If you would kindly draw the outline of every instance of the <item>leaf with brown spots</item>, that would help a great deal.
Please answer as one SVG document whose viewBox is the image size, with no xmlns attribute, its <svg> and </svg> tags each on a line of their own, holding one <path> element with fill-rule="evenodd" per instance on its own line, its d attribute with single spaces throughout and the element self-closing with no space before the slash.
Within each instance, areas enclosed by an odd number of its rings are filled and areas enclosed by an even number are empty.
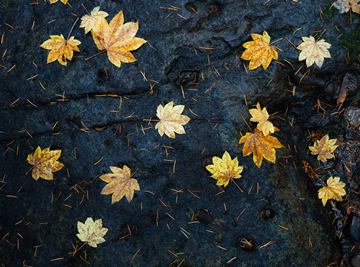
<svg viewBox="0 0 360 267">
<path fill-rule="evenodd" d="M 277 138 L 273 136 L 269 135 L 265 136 L 259 129 L 255 129 L 253 133 L 248 132 L 240 138 L 239 143 L 244 144 L 242 150 L 243 156 L 248 156 L 253 153 L 253 161 L 258 168 L 260 167 L 264 158 L 272 163 L 276 163 L 276 148 L 282 148 L 283 146 Z"/>
<path fill-rule="evenodd" d="M 140 187 L 137 180 L 131 177 L 131 170 L 125 164 L 122 168 L 110 166 L 112 173 L 108 173 L 100 176 L 100 179 L 108 184 L 102 189 L 101 194 L 106 195 L 112 195 L 112 204 L 117 202 L 121 200 L 125 196 L 129 203 L 133 198 L 135 191 L 139 191 Z"/>
</svg>

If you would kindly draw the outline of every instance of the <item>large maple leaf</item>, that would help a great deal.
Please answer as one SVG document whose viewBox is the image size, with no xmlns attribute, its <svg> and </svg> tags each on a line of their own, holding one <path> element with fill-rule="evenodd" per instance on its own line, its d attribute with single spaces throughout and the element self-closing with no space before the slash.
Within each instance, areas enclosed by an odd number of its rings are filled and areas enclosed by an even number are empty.
<svg viewBox="0 0 360 267">
<path fill-rule="evenodd" d="M 331 159 L 335 157 L 334 152 L 338 146 L 337 144 L 336 146 L 337 140 L 338 139 L 331 139 L 330 140 L 329 135 L 324 135 L 320 140 L 316 140 L 313 145 L 314 146 L 309 146 L 309 149 L 312 155 L 317 155 L 317 160 L 322 161 L 320 162 L 325 162 L 329 159 Z"/>
<path fill-rule="evenodd" d="M 136 60 L 135 56 L 130 52 L 137 49 L 147 42 L 147 41 L 141 38 L 135 37 L 139 27 L 138 22 L 129 22 L 124 24 L 124 19 L 123 12 L 121 11 L 111 20 L 109 24 L 103 16 L 99 18 L 100 22 L 98 27 L 92 31 L 92 35 L 95 43 L 98 49 L 107 52 L 107 56 L 111 63 L 115 65 L 116 67 L 120 67 L 122 62 L 127 63 L 135 62 Z"/>
<path fill-rule="evenodd" d="M 325 58 L 331 58 L 331 56 L 329 50 L 331 46 L 332 45 L 328 43 L 323 39 L 316 41 L 314 37 L 312 36 L 308 36 L 310 37 L 302 37 L 303 42 L 296 48 L 300 50 L 301 50 L 298 59 L 300 61 L 306 60 L 306 66 L 309 67 L 313 65 L 315 63 L 320 69 L 322 66 Z"/>
<path fill-rule="evenodd" d="M 269 135 L 265 136 L 262 132 L 257 129 L 256 128 L 252 134 L 252 132 L 248 132 L 240 138 L 239 143 L 244 144 L 242 150 L 243 156 L 247 156 L 253 153 L 253 161 L 258 168 L 260 167 L 264 158 L 272 163 L 276 163 L 276 148 L 282 148 L 283 146 L 277 138 L 273 136 Z"/>
<path fill-rule="evenodd" d="M 345 187 L 345 183 L 341 182 L 339 177 L 332 177 L 332 176 L 327 179 L 327 181 L 326 185 L 319 189 L 318 192 L 318 198 L 322 200 L 323 206 L 325 206 L 328 200 L 332 199 L 336 201 L 341 201 L 342 197 L 346 195 Z"/>
<path fill-rule="evenodd" d="M 137 180 L 131 177 L 131 170 L 124 164 L 123 168 L 115 167 L 110 167 L 112 173 L 105 174 L 100 176 L 100 179 L 108 184 L 102 189 L 101 194 L 106 195 L 112 195 L 112 204 L 121 200 L 125 196 L 130 203 L 134 195 L 134 191 L 139 191 L 140 187 Z"/>
<path fill-rule="evenodd" d="M 105 242 L 104 236 L 105 236 L 108 231 L 108 228 L 103 227 L 102 220 L 103 219 L 99 219 L 95 220 L 91 217 L 88 217 L 84 223 L 78 221 L 77 224 L 78 233 L 77 236 L 81 241 L 87 244 L 92 247 L 96 248 L 98 244 Z"/>
<path fill-rule="evenodd" d="M 249 41 L 243 44 L 243 47 L 246 49 L 241 56 L 241 59 L 250 60 L 249 66 L 249 70 L 253 70 L 261 66 L 266 70 L 270 64 L 272 60 L 278 60 L 278 54 L 275 48 L 270 43 L 271 38 L 265 30 L 262 35 L 258 34 L 251 34 L 253 41 Z"/>
</svg>

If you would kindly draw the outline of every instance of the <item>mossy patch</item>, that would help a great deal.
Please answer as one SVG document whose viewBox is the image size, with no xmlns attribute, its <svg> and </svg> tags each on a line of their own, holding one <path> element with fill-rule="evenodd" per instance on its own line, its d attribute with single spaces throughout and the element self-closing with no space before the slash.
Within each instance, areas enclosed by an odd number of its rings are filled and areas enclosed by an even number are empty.
<svg viewBox="0 0 360 267">
<path fill-rule="evenodd" d="M 357 27 L 356 29 L 350 32 L 345 34 L 340 38 L 341 44 L 341 45 L 347 49 L 348 49 L 350 58 L 351 61 L 355 61 L 360 54 L 360 27 Z"/>
</svg>

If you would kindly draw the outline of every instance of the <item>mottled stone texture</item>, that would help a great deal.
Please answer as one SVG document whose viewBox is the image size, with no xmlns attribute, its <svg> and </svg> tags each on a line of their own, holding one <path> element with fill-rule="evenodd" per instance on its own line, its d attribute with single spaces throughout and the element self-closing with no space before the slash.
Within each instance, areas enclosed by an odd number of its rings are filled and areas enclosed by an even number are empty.
<svg viewBox="0 0 360 267">
<path fill-rule="evenodd" d="M 71 6 L 26 0 L 2 0 L 0 4 L 0 35 L 4 36 L 0 49 L 1 56 L 0 139 L 1 150 L 0 175 L 3 179 L 0 186 L 0 264 L 7 266 L 147 266 L 325 266 L 333 261 L 340 250 L 328 212 L 317 199 L 316 186 L 302 173 L 301 160 L 306 153 L 307 129 L 321 129 L 332 121 L 319 115 L 313 105 L 328 85 L 338 80 L 348 67 L 343 59 L 347 52 L 340 46 L 340 35 L 355 28 L 359 21 L 355 16 L 350 26 L 346 15 L 336 15 L 322 22 L 319 8 L 328 9 L 329 1 L 311 0 L 292 1 L 278 0 L 169 1 L 129 0 L 69 0 Z M 119 9 L 124 11 L 125 20 L 140 20 L 138 36 L 150 41 L 134 53 L 139 61 L 133 64 L 125 64 L 119 69 L 113 66 L 103 54 L 87 59 L 98 52 L 90 35 L 85 36 L 78 21 L 71 34 L 81 41 L 80 51 L 65 68 L 57 63 L 46 65 L 47 51 L 38 46 L 52 34 L 67 34 L 76 20 L 98 4 L 113 17 Z M 258 100 L 272 113 L 278 112 L 273 121 L 282 131 L 277 135 L 286 148 L 279 152 L 277 166 L 266 162 L 258 170 L 249 157 L 243 159 L 238 141 L 241 132 L 249 131 L 244 121 L 249 119 L 248 108 Z M 246 71 L 238 55 L 243 51 L 241 44 L 250 39 L 250 33 L 260 33 L 267 29 L 279 50 L 280 62 L 271 64 L 269 70 Z M 124 200 L 111 206 L 110 197 L 99 195 L 104 184 L 97 176 L 109 171 L 109 166 L 120 166 L 125 164 L 133 169 L 142 189 L 129 204 Z M 185 114 L 192 118 L 184 135 L 172 140 L 160 137 L 154 128 L 156 106 L 172 101 L 186 106 Z M 25 158 L 38 146 L 62 149 L 61 161 L 67 167 L 56 174 L 53 182 L 32 180 Z M 221 155 L 226 149 L 244 165 L 243 177 L 236 182 L 243 192 L 232 183 L 222 193 L 204 167 L 214 155 Z M 322 70 L 312 68 L 310 73 L 297 61 L 298 51 L 293 47 L 301 42 L 300 36 L 322 35 L 331 45 L 332 60 L 326 60 Z M 105 226 L 109 228 L 105 243 L 95 249 L 85 246 L 74 256 L 72 244 L 81 246 L 76 237 L 76 222 L 90 217 L 102 218 Z M 239 236 L 254 240 L 255 248 L 252 252 L 239 248 L 237 241 Z M 275 211 L 273 218 L 265 219 L 260 215 L 263 208 Z M 200 211 L 206 219 L 195 220 Z"/>
</svg>

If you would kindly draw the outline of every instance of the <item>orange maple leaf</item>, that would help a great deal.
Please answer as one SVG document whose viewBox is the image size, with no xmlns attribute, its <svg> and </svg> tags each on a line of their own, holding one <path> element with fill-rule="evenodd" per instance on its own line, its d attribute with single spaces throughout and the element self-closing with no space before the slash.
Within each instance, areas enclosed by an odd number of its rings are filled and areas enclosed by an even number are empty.
<svg viewBox="0 0 360 267">
<path fill-rule="evenodd" d="M 283 146 L 277 138 L 273 136 L 269 135 L 265 136 L 262 132 L 257 129 L 256 128 L 252 134 L 252 132 L 248 132 L 240 138 L 239 143 L 244 144 L 242 150 L 243 156 L 248 156 L 253 153 L 253 161 L 258 168 L 261 166 L 263 158 L 273 163 L 277 162 L 276 161 L 276 148 L 282 148 Z"/>
</svg>

